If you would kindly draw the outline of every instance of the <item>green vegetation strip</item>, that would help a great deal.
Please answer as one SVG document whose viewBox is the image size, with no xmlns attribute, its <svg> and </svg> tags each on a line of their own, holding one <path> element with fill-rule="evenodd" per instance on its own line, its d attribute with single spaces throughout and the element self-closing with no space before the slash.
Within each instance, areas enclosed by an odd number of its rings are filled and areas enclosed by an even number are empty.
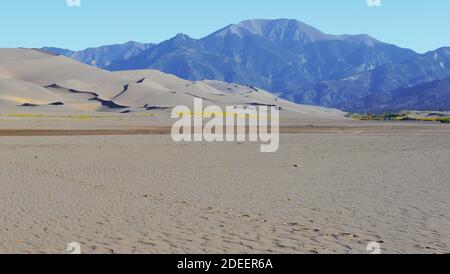
<svg viewBox="0 0 450 274">
<path fill-rule="evenodd" d="M 430 114 L 429 117 L 423 116 L 413 116 L 409 113 L 395 113 L 373 114 L 370 113 L 366 114 L 350 113 L 346 116 L 356 120 L 367 121 L 411 121 L 434 122 L 439 122 L 447 124 L 450 124 L 450 118 L 447 116 L 439 116 L 437 117 Z"/>
</svg>

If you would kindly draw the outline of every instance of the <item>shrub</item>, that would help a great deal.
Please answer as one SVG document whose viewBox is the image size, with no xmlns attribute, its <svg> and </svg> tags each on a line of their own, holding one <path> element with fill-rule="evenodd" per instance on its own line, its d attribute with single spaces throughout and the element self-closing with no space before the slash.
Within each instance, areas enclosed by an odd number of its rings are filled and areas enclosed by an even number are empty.
<svg viewBox="0 0 450 274">
<path fill-rule="evenodd" d="M 441 119 L 441 123 L 450 124 L 450 118 L 449 117 L 445 117 Z"/>
</svg>

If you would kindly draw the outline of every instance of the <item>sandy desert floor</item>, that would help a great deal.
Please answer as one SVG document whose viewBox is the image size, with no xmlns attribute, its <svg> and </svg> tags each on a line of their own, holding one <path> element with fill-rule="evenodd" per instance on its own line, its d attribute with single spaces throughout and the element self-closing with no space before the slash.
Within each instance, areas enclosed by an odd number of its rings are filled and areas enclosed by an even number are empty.
<svg viewBox="0 0 450 274">
<path fill-rule="evenodd" d="M 68 242 L 80 242 L 83 253 L 365 253 L 368 242 L 379 241 L 384 253 L 450 253 L 450 127 L 438 124 L 358 123 L 321 127 L 291 127 L 282 134 L 280 150 L 276 153 L 263 154 L 256 143 L 173 143 L 170 136 L 159 130 L 129 134 L 115 131 L 111 135 L 55 132 L 53 123 L 68 124 L 64 120 L 52 121 L 46 128 L 44 118 L 22 119 L 11 118 L 0 121 L 0 253 L 64 253 Z M 80 121 L 81 129 L 98 128 L 123 131 L 120 126 L 99 126 L 94 122 Z M 37 135 L 29 132 L 14 133 L 15 129 L 29 130 L 38 128 L 51 130 Z M 124 123 L 142 129 L 137 121 Z"/>
</svg>

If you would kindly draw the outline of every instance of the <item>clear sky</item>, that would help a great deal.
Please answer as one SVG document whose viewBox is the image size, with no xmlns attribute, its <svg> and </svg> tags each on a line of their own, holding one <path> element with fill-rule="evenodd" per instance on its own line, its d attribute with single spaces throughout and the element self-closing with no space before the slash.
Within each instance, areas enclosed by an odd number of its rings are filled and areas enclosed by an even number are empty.
<svg viewBox="0 0 450 274">
<path fill-rule="evenodd" d="M 125 42 L 131 40 L 142 42 L 160 42 L 170 38 L 178 33 L 184 33 L 195 38 L 200 38 L 222 27 L 248 19 L 267 19 L 284 18 L 297 19 L 331 34 L 353 34 L 366 33 L 380 40 L 423 52 L 445 46 L 450 46 L 450 0 L 445 0 L 258 0 L 74 0 L 69 1 L 81 1 L 81 7 L 69 7 L 67 0 L 2 0 L 0 12 L 0 47 L 33 47 L 52 46 L 76 49 L 81 49 L 92 46 Z M 381 2 L 381 6 L 370 7 L 367 2 Z"/>
</svg>

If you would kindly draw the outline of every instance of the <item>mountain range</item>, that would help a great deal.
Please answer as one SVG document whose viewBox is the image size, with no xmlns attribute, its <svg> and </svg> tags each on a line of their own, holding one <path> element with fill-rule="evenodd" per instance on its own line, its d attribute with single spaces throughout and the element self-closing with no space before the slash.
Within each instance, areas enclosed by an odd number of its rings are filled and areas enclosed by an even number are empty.
<svg viewBox="0 0 450 274">
<path fill-rule="evenodd" d="M 173 38 L 158 44 L 144 44 L 136 42 L 87 49 L 79 52 L 55 48 L 43 48 L 43 50 L 62 55 L 111 71 L 154 69 L 193 81 L 208 79 L 253 86 L 268 90 L 276 95 L 297 103 L 337 108 L 352 112 L 375 112 L 396 110 L 400 107 L 435 110 L 435 108 L 450 110 L 450 103 L 433 102 L 449 97 L 448 80 L 450 76 L 450 48 L 442 48 L 423 54 L 417 53 L 413 50 L 382 42 L 367 35 L 330 35 L 299 21 L 287 19 L 277 20 L 250 20 L 228 26 L 200 39 L 195 39 L 183 34 L 178 34 Z M 428 92 L 436 99 L 424 100 L 423 96 Z M 425 88 L 424 94 L 420 92 Z"/>
<path fill-rule="evenodd" d="M 48 47 L 42 48 L 42 50 L 53 53 L 53 54 L 62 55 L 82 62 L 87 64 L 96 66 L 100 68 L 105 68 L 111 65 L 112 62 L 122 60 L 122 61 L 135 56 L 141 53 L 146 50 L 151 48 L 155 46 L 154 44 L 145 44 L 132 41 L 123 44 L 119 44 L 103 46 L 95 48 L 90 48 L 80 51 L 74 51 L 67 49 L 63 49 L 52 47 Z"/>
</svg>

